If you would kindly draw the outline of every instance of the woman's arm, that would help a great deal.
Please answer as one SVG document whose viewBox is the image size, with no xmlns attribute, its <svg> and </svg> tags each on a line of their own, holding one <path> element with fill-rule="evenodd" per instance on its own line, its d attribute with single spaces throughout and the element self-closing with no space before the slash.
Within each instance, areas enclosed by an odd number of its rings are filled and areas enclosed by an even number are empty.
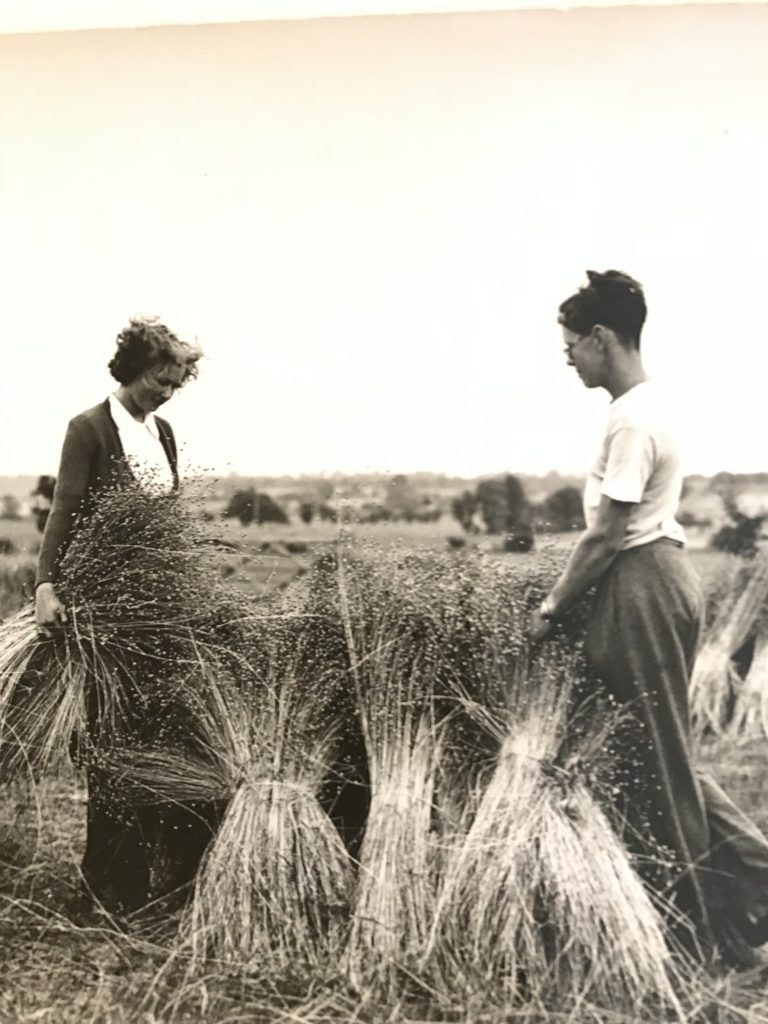
<svg viewBox="0 0 768 1024">
<path fill-rule="evenodd" d="M 544 639 L 551 627 L 550 620 L 559 617 L 581 597 L 595 583 L 600 579 L 618 553 L 622 550 L 629 517 L 634 506 L 631 502 L 620 502 L 602 495 L 595 523 L 583 533 L 572 551 L 564 572 L 552 588 L 542 607 L 533 614 L 529 630 L 532 640 Z M 546 617 L 541 613 L 545 606 Z"/>
<path fill-rule="evenodd" d="M 69 423 L 62 448 L 53 501 L 41 542 L 36 579 L 36 585 L 55 582 L 58 562 L 63 555 L 71 539 L 76 520 L 87 493 L 97 442 L 95 433 L 87 421 L 77 417 Z"/>
</svg>

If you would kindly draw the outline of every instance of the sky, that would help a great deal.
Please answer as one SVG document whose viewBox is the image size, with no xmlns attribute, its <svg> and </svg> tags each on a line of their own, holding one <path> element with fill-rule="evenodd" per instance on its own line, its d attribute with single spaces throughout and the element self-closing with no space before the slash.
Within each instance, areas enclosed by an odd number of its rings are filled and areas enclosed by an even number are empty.
<svg viewBox="0 0 768 1024">
<path fill-rule="evenodd" d="M 687 472 L 765 470 L 764 396 L 768 369 L 764 300 L 768 253 L 768 10 L 763 4 L 684 7 L 450 14 L 8 35 L 0 37 L 0 474 L 55 472 L 66 421 L 115 387 L 106 370 L 116 335 L 132 314 L 158 314 L 178 335 L 198 340 L 206 352 L 199 376 L 165 408 L 191 466 L 220 473 L 444 472 L 470 476 L 499 472 L 584 472 L 592 460 L 608 408 L 605 392 L 586 392 L 565 362 L 556 317 L 558 304 L 584 281 L 585 269 L 623 268 L 644 283 L 650 310 L 643 342 L 647 368 L 677 396 Z"/>
</svg>

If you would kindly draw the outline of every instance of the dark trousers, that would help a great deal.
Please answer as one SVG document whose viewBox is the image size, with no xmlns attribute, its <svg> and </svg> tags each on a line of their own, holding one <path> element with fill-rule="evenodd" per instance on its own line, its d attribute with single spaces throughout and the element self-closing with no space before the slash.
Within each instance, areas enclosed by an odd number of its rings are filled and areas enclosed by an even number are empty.
<svg viewBox="0 0 768 1024">
<path fill-rule="evenodd" d="M 203 855 L 217 828 L 226 807 L 208 802 L 184 803 L 147 803 L 145 792 L 140 803 L 129 776 L 116 772 L 111 752 L 121 747 L 136 749 L 155 747 L 165 741 L 180 749 L 187 730 L 185 708 L 167 701 L 153 706 L 142 699 L 133 681 L 123 680 L 120 708 L 110 707 L 110 727 L 106 729 L 95 686 L 87 694 L 88 735 L 84 743 L 72 745 L 75 761 L 86 766 L 88 793 L 86 847 L 82 863 L 83 882 L 88 893 L 109 912 L 131 913 L 156 900 L 182 899 L 194 878 Z"/>
<path fill-rule="evenodd" d="M 680 545 L 663 539 L 619 554 L 601 581 L 587 631 L 586 654 L 590 666 L 616 701 L 633 713 L 635 741 L 626 747 L 621 786 L 621 804 L 627 845 L 638 857 L 639 869 L 682 911 L 690 924 L 677 929 L 681 939 L 708 956 L 725 915 L 740 916 L 736 905 L 768 908 L 768 843 L 711 779 L 693 768 L 689 725 L 688 684 L 700 630 L 702 603 L 699 581 Z"/>
<path fill-rule="evenodd" d="M 636 730 L 625 754 L 622 782 L 622 811 L 626 820 L 625 838 L 630 849 L 640 858 L 641 873 L 673 899 L 691 922 L 691 936 L 707 950 L 713 946 L 707 889 L 710 832 L 698 782 L 692 766 L 688 708 L 688 683 L 700 627 L 702 602 L 698 580 L 680 546 L 670 541 L 658 541 L 623 552 L 614 559 L 599 585 L 587 632 L 586 653 L 589 665 L 615 700 L 632 712 Z"/>
<path fill-rule="evenodd" d="M 82 863 L 83 880 L 88 891 L 107 911 L 121 913 L 136 911 L 153 901 L 174 897 L 183 899 L 210 841 L 215 834 L 223 809 L 212 803 L 132 805 L 130 797 L 118 789 L 109 773 L 99 768 L 89 766 L 86 847 Z"/>
</svg>

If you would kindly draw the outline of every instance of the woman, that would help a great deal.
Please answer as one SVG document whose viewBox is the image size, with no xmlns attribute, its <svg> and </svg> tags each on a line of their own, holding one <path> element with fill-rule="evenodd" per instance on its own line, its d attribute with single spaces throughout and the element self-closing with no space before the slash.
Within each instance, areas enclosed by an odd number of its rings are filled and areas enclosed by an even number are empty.
<svg viewBox="0 0 768 1024">
<path fill-rule="evenodd" d="M 612 400 L 599 456 L 588 476 L 584 498 L 586 530 L 579 539 L 562 574 L 531 621 L 532 639 L 545 640 L 555 620 L 596 583 L 598 589 L 587 630 L 586 655 L 591 667 L 615 699 L 634 713 L 639 740 L 626 774 L 622 800 L 626 841 L 648 874 L 683 915 L 677 934 L 685 944 L 709 960 L 717 946 L 732 966 L 750 966 L 756 961 L 747 943 L 758 945 L 768 939 L 768 843 L 716 785 L 692 766 L 687 687 L 700 631 L 702 604 L 699 582 L 684 551 L 685 535 L 675 518 L 683 481 L 672 412 L 664 396 L 644 370 L 639 341 L 647 313 L 642 287 L 629 276 L 613 270 L 602 274 L 590 271 L 588 284 L 562 303 L 559 312 L 567 359 L 587 388 L 605 388 Z M 665 851 L 664 858 L 653 857 L 653 849 Z"/>
<path fill-rule="evenodd" d="M 117 349 L 108 367 L 119 386 L 104 401 L 71 419 L 64 439 L 53 502 L 42 539 L 36 581 L 36 622 L 41 633 L 49 635 L 66 624 L 67 614 L 56 588 L 59 565 L 74 534 L 96 505 L 103 490 L 135 481 L 165 494 L 178 488 L 177 447 L 170 424 L 155 413 L 181 386 L 196 376 L 200 350 L 176 337 L 166 326 L 154 319 L 133 319 L 117 338 Z M 106 910 L 113 913 L 131 912 L 189 882 L 211 831 L 211 816 L 189 808 L 162 806 L 138 809 L 127 806 L 105 770 L 92 762 L 87 765 L 88 791 L 87 839 L 82 868 L 85 892 Z M 89 694 L 87 716 L 92 737 L 98 718 L 94 694 Z M 124 727 L 136 729 L 137 721 L 126 721 Z"/>
</svg>

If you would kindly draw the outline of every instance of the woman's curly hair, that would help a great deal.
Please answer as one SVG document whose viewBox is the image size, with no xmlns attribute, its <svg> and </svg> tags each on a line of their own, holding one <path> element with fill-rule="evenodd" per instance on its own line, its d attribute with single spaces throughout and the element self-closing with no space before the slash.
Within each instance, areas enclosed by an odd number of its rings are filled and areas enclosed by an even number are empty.
<svg viewBox="0 0 768 1024">
<path fill-rule="evenodd" d="M 647 315 L 646 303 L 641 285 L 627 274 L 614 270 L 609 270 L 603 273 L 589 270 L 587 276 L 589 283 L 563 302 L 559 308 L 559 322 L 580 336 L 586 335 L 598 324 L 611 328 L 628 343 L 639 349 L 641 332 Z"/>
<path fill-rule="evenodd" d="M 182 384 L 197 376 L 197 363 L 203 352 L 196 346 L 181 340 L 156 318 L 143 317 L 131 319 L 128 325 L 117 336 L 117 350 L 107 366 L 111 374 L 120 384 L 127 385 L 137 379 L 151 367 L 171 363 L 181 367 L 185 371 Z"/>
</svg>

